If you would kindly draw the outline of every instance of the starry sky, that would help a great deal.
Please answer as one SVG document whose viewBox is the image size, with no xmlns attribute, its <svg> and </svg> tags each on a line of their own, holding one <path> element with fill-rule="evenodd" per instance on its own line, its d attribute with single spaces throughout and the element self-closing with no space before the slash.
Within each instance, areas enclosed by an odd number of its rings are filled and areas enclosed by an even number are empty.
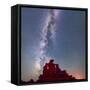
<svg viewBox="0 0 90 90">
<path fill-rule="evenodd" d="M 55 42 L 54 46 L 50 40 L 49 42 L 47 51 L 47 55 L 51 57 L 55 60 L 55 63 L 59 64 L 59 65 L 62 70 L 66 69 L 68 73 L 72 75 L 78 79 L 85 79 L 85 13 L 84 11 L 76 10 L 65 10 L 59 9 L 58 11 L 59 13 L 58 18 L 56 22 L 56 33 Z M 49 9 L 34 8 L 22 7 L 21 10 L 21 45 L 21 79 L 24 81 L 28 81 L 32 78 L 34 79 L 36 78 L 34 70 L 35 60 L 36 55 L 37 57 L 38 51 L 39 43 L 41 36 L 40 38 L 40 33 L 45 25 L 45 23 L 49 10 Z"/>
</svg>

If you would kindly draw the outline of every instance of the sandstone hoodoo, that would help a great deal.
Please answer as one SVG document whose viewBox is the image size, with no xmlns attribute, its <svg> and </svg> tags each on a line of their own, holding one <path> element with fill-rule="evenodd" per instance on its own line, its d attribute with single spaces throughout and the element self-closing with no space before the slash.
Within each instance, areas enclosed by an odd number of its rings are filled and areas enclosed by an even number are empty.
<svg viewBox="0 0 90 90">
<path fill-rule="evenodd" d="M 69 75 L 69 72 L 68 74 L 66 70 L 62 70 L 59 66 L 58 64 L 55 64 L 53 59 L 50 59 L 52 60 L 48 60 L 50 61 L 44 65 L 42 74 L 40 75 L 37 81 L 32 80 L 34 79 L 29 79 L 31 80 L 27 82 L 23 81 L 21 81 L 22 84 L 26 84 L 39 83 L 44 83 L 47 82 L 45 83 L 52 82 L 56 82 L 65 81 L 69 81 L 76 80 L 76 78 L 71 75 Z"/>
<path fill-rule="evenodd" d="M 48 64 L 47 62 L 43 68 L 43 74 L 40 75 L 38 81 L 36 82 L 47 82 L 60 81 L 73 80 L 75 80 L 75 76 L 74 78 L 73 76 L 68 74 L 66 70 L 61 70 L 58 64 L 55 64 L 53 59 L 51 59 Z"/>
</svg>

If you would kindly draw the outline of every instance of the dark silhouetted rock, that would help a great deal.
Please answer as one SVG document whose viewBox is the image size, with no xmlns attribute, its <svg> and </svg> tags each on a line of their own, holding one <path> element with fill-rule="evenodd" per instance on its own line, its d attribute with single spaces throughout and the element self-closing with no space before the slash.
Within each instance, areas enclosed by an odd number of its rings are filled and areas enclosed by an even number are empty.
<svg viewBox="0 0 90 90">
<path fill-rule="evenodd" d="M 30 81 L 24 82 L 26 81 L 21 81 L 22 84 L 28 84 L 37 83 L 41 83 L 44 82 L 42 83 L 47 82 L 54 82 L 67 81 L 71 81 L 69 80 L 73 81 L 71 80 L 76 80 L 74 76 L 73 78 L 73 76 L 68 74 L 66 70 L 61 70 L 58 64 L 55 64 L 53 59 L 52 59 L 48 62 L 50 63 L 46 63 L 43 68 L 43 72 L 41 73 L 44 73 L 40 75 L 38 80 L 36 81 L 32 80 L 34 79 L 30 79 Z"/>
<path fill-rule="evenodd" d="M 39 78 L 37 82 L 47 82 L 52 81 L 50 82 L 55 81 L 62 81 L 71 80 L 75 80 L 75 76 L 74 78 L 73 76 L 68 74 L 66 71 L 67 70 L 62 70 L 60 69 L 58 64 L 56 64 L 52 63 L 54 62 L 53 58 L 52 60 L 50 60 L 48 64 L 47 62 L 43 68 L 43 74 L 39 76 Z"/>
</svg>

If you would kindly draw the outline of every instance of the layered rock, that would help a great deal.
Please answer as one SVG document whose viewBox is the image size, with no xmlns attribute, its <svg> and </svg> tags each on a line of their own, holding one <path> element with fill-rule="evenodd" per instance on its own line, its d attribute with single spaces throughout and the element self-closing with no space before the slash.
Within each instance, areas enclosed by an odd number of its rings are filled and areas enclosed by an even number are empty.
<svg viewBox="0 0 90 90">
<path fill-rule="evenodd" d="M 67 70 L 62 70 L 60 69 L 58 64 L 54 64 L 54 60 L 50 60 L 48 64 L 47 62 L 43 68 L 43 74 L 39 76 L 39 80 L 36 82 L 43 82 L 56 81 L 63 81 L 66 80 L 64 81 L 69 80 L 75 80 L 75 76 L 74 78 L 73 76 L 68 74 L 66 71 Z"/>
</svg>

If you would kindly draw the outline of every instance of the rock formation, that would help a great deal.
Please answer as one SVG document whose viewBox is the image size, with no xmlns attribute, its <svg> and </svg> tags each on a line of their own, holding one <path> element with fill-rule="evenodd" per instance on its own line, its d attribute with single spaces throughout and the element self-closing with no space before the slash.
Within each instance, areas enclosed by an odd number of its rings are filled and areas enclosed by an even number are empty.
<svg viewBox="0 0 90 90">
<path fill-rule="evenodd" d="M 52 82 L 56 82 L 65 81 L 69 81 L 76 80 L 74 76 L 73 78 L 73 76 L 68 74 L 66 70 L 61 70 L 61 69 L 58 64 L 55 64 L 53 59 L 49 60 L 49 63 L 46 63 L 43 68 L 43 72 L 39 77 L 39 78 L 35 83 L 33 79 L 31 79 L 31 80 L 27 82 L 21 81 L 22 84 L 27 84 L 38 83 L 42 83 L 47 82 L 45 83 Z"/>
<path fill-rule="evenodd" d="M 74 78 L 73 76 L 68 74 L 66 71 L 67 70 L 62 70 L 60 69 L 58 64 L 54 64 L 54 62 L 53 64 L 54 60 L 50 60 L 48 64 L 47 62 L 43 68 L 43 74 L 39 76 L 39 80 L 36 82 L 47 82 L 51 81 L 49 82 L 54 81 L 62 81 L 71 80 L 75 80 L 75 76 Z"/>
</svg>

